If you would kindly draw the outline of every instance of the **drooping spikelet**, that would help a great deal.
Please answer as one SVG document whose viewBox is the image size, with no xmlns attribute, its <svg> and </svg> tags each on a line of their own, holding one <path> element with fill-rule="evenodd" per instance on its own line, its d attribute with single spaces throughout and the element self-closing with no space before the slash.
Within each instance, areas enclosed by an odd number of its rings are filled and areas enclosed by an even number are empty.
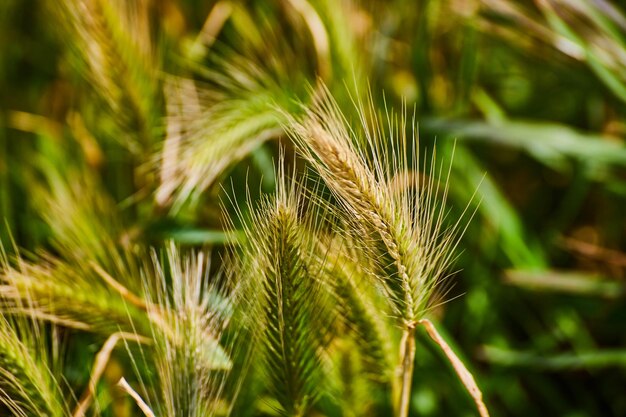
<svg viewBox="0 0 626 417">
<path fill-rule="evenodd" d="M 282 134 L 280 114 L 274 108 L 275 102 L 288 102 L 279 86 L 272 78 L 249 63 L 227 64 L 217 59 L 216 65 L 225 65 L 222 72 L 212 71 L 204 74 L 211 82 L 203 85 L 187 79 L 169 78 L 166 84 L 167 114 L 167 135 L 162 150 L 156 159 L 160 172 L 160 183 L 155 197 L 158 204 L 166 206 L 171 205 L 175 212 L 186 202 L 196 200 L 200 194 L 213 185 L 228 168 L 245 157 L 266 141 Z"/>
<path fill-rule="evenodd" d="M 390 381 L 392 362 L 392 356 L 390 352 L 390 337 L 388 323 L 385 316 L 378 313 L 381 298 L 376 290 L 367 279 L 367 265 L 362 264 L 363 259 L 355 249 L 350 247 L 353 242 L 346 239 L 337 237 L 319 251 L 326 254 L 324 269 L 326 276 L 325 281 L 333 292 L 336 300 L 335 307 L 338 314 L 338 321 L 341 326 L 341 334 L 353 337 L 362 365 L 362 375 L 371 382 L 377 385 L 383 385 Z"/>
<path fill-rule="evenodd" d="M 13 313 L 26 310 L 30 314 L 76 328 L 85 329 L 107 336 L 117 331 L 137 332 L 149 337 L 150 328 L 144 302 L 140 298 L 141 283 L 137 259 L 142 256 L 128 240 L 118 207 L 89 170 L 65 168 L 74 175 L 64 178 L 57 168 L 43 164 L 42 170 L 47 179 L 47 188 L 40 188 L 33 199 L 40 208 L 44 219 L 49 226 L 50 240 L 55 254 L 41 252 L 28 257 L 16 257 L 15 262 L 6 262 L 0 269 L 0 293 L 5 299 L 3 311 Z M 137 297 L 131 298 L 124 296 L 123 292 L 138 293 Z"/>
<path fill-rule="evenodd" d="M 397 415 L 401 417 L 408 417 L 415 352 L 415 330 L 432 300 L 434 293 L 439 290 L 458 240 L 460 222 L 447 227 L 445 220 L 445 210 L 437 206 L 440 199 L 445 203 L 447 192 L 447 181 L 441 192 L 437 180 L 443 176 L 433 157 L 427 181 L 420 181 L 418 145 L 414 129 L 412 136 L 408 136 L 404 113 L 399 117 L 387 113 L 384 119 L 377 115 L 370 96 L 369 108 L 359 103 L 360 128 L 356 131 L 351 129 L 326 88 L 320 87 L 312 105 L 306 109 L 306 116 L 299 120 L 291 119 L 291 134 L 301 152 L 317 171 L 339 201 L 342 207 L 339 211 L 348 226 L 347 231 L 363 250 L 364 256 L 373 262 L 372 272 L 384 290 L 397 326 L 402 330 L 398 359 L 398 378 L 394 383 Z"/>
<path fill-rule="evenodd" d="M 350 226 L 351 234 L 367 248 L 377 267 L 375 273 L 383 284 L 400 327 L 412 326 L 422 316 L 444 276 L 455 246 L 459 223 L 447 227 L 445 223 L 445 211 L 437 208 L 437 200 L 446 200 L 447 184 L 439 191 L 438 178 L 442 174 L 433 160 L 428 179 L 423 183 L 418 180 L 419 158 L 415 136 L 407 137 L 405 116 L 398 118 L 388 114 L 383 122 L 373 109 L 360 106 L 359 111 L 361 126 L 358 132 L 351 129 L 327 90 L 320 88 L 320 92 L 302 120 L 292 120 L 292 135 L 301 152 L 315 168 L 343 206 L 343 214 Z"/>
<path fill-rule="evenodd" d="M 364 259 L 349 239 L 335 236 L 326 249 L 321 249 L 322 253 L 326 253 L 325 271 L 327 275 L 325 282 L 333 292 L 337 317 L 336 323 L 338 336 L 333 341 L 331 351 L 333 366 L 334 385 L 337 393 L 336 397 L 347 416 L 384 415 L 389 413 L 390 398 L 389 393 L 393 379 L 394 361 L 394 353 L 392 349 L 393 331 L 386 314 L 381 314 L 385 307 L 385 300 L 368 278 L 368 265 L 363 264 Z"/>
</svg>

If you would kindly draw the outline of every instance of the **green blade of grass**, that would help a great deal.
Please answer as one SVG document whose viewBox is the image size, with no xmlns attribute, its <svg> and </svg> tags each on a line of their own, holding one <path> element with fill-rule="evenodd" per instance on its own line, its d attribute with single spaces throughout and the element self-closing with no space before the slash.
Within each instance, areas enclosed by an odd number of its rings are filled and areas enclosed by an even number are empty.
<svg viewBox="0 0 626 417">
<path fill-rule="evenodd" d="M 622 350 L 600 350 L 588 352 L 557 354 L 537 354 L 537 352 L 531 352 L 517 351 L 491 346 L 484 346 L 482 353 L 485 360 L 496 365 L 511 367 L 515 367 L 541 369 L 555 371 L 561 371 L 587 369 L 626 367 L 626 351 Z"/>
</svg>

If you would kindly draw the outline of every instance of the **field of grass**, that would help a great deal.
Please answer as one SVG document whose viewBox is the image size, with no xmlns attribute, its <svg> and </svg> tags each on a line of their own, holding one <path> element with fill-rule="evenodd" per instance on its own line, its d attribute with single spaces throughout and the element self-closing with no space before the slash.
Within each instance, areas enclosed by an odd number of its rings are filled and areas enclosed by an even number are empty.
<svg viewBox="0 0 626 417">
<path fill-rule="evenodd" d="M 0 0 L 0 401 L 0 416 L 186 417 L 238 416 L 546 416 L 585 417 L 626 415 L 626 145 L 626 7 L 604 0 L 41 0 Z"/>
</svg>

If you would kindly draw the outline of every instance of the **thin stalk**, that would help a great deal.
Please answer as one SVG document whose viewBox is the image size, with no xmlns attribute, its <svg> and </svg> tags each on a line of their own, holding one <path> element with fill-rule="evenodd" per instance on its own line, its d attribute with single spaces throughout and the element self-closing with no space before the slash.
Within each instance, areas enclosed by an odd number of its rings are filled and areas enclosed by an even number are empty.
<svg viewBox="0 0 626 417">
<path fill-rule="evenodd" d="M 415 355 L 415 326 L 409 325 L 404 329 L 400 348 L 401 369 L 400 380 L 400 386 L 401 386 L 398 410 L 398 417 L 407 417 L 409 410 Z"/>
<path fill-rule="evenodd" d="M 137 405 L 146 417 L 156 417 L 154 413 L 146 403 L 141 397 L 128 383 L 125 378 L 122 377 L 118 382 L 118 386 L 132 397 L 135 401 Z"/>
<path fill-rule="evenodd" d="M 431 321 L 427 319 L 423 319 L 417 322 L 425 328 L 429 336 L 442 350 L 453 367 L 460 380 L 474 400 L 481 417 L 489 417 L 489 412 L 483 400 L 483 396 L 473 376 L 445 340 L 439 333 Z"/>
<path fill-rule="evenodd" d="M 131 333 L 122 332 L 118 332 L 111 335 L 106 341 L 101 349 L 96 356 L 91 372 L 90 378 L 87 389 L 83 394 L 76 407 L 72 415 L 74 417 L 83 417 L 86 413 L 93 400 L 97 387 L 97 385 L 109 362 L 112 353 L 120 340 L 134 341 L 140 343 L 149 343 L 150 339 Z"/>
</svg>

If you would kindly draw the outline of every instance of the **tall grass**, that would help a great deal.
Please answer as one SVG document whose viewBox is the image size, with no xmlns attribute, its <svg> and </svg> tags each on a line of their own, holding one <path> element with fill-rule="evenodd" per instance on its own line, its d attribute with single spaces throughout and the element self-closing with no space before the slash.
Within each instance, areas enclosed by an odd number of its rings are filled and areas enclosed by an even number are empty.
<svg viewBox="0 0 626 417">
<path fill-rule="evenodd" d="M 0 414 L 23 416 L 383 416 L 488 414 L 487 405 L 498 415 L 625 415 L 618 366 L 624 365 L 619 326 L 623 313 L 623 195 L 626 20 L 621 6 L 601 1 L 420 1 L 410 8 L 399 1 L 263 0 L 210 2 L 66 0 L 41 2 L 6 0 L 0 4 L 0 194 L 1 238 L 6 251 L 0 269 Z M 449 383 L 452 370 L 461 383 Z"/>
<path fill-rule="evenodd" d="M 375 108 L 360 106 L 361 131 L 351 131 L 333 99 L 323 89 L 302 122 L 295 122 L 295 139 L 305 156 L 316 169 L 343 205 L 343 214 L 349 227 L 346 233 L 359 240 L 365 255 L 371 257 L 375 266 L 373 276 L 381 283 L 389 302 L 389 315 L 395 317 L 395 323 L 402 331 L 399 354 L 400 368 L 398 416 L 408 415 L 415 350 L 415 327 L 432 301 L 433 293 L 441 289 L 441 281 L 445 276 L 457 239 L 459 222 L 449 227 L 445 225 L 445 209 L 438 209 L 434 202 L 440 200 L 439 182 L 442 173 L 434 162 L 425 184 L 419 183 L 420 161 L 416 136 L 407 136 L 407 126 L 403 115 L 386 114 L 386 121 L 379 121 Z M 443 182 L 441 200 L 445 202 L 448 186 Z"/>
</svg>

